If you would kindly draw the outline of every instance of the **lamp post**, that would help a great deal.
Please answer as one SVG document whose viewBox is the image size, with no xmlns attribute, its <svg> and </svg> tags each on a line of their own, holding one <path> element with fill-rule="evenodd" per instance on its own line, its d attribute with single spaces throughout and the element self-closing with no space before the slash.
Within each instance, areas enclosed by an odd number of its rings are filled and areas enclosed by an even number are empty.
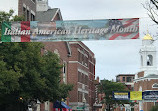
<svg viewBox="0 0 158 111">
<path fill-rule="evenodd" d="M 84 99 L 83 97 L 83 111 L 85 111 L 86 101 L 85 97 Z"/>
</svg>

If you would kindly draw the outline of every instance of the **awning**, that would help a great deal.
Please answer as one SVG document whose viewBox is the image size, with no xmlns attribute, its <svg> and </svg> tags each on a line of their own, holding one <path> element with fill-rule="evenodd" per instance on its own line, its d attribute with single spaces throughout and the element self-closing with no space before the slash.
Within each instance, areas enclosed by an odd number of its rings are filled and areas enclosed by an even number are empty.
<svg viewBox="0 0 158 111">
<path fill-rule="evenodd" d="M 55 101 L 57 102 L 54 102 L 53 108 L 62 108 L 71 109 L 71 107 L 70 107 L 66 104 L 65 103 L 60 101 Z"/>
</svg>

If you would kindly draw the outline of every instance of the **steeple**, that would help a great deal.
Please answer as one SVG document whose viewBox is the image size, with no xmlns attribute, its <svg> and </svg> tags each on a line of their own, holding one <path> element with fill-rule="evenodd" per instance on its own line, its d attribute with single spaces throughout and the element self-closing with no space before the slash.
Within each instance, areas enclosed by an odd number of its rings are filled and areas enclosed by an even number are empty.
<svg viewBox="0 0 158 111">
<path fill-rule="evenodd" d="M 147 33 L 144 37 L 143 40 L 152 40 L 154 39 L 150 36 L 151 35 Z"/>
<path fill-rule="evenodd" d="M 47 11 L 49 8 L 48 4 L 48 0 L 36 0 L 36 9 L 37 13 L 39 11 Z"/>
<path fill-rule="evenodd" d="M 148 33 L 143 37 L 142 44 L 142 46 L 140 50 L 141 64 L 140 70 L 142 71 L 146 71 L 147 73 L 146 72 L 147 76 L 149 74 L 157 74 L 156 54 L 156 48 L 153 44 L 153 40 L 152 36 Z"/>
</svg>

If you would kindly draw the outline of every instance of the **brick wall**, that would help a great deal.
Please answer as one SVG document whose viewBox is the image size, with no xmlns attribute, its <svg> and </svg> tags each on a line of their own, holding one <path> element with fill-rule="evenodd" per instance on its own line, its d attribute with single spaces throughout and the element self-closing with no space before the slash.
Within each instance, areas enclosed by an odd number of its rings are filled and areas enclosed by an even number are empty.
<svg viewBox="0 0 158 111">
<path fill-rule="evenodd" d="M 139 88 L 142 87 L 142 91 L 149 90 L 158 90 L 158 88 L 152 88 L 152 86 L 154 83 L 158 83 L 158 79 L 147 79 L 139 81 L 135 83 L 134 84 L 134 89 L 135 91 L 139 91 Z M 149 111 L 152 107 L 153 105 L 154 107 L 154 102 L 144 102 L 143 105 L 143 110 L 145 111 Z"/>
<path fill-rule="evenodd" d="M 148 79 L 144 80 L 134 83 L 134 89 L 135 91 L 139 91 L 140 86 L 141 86 L 143 91 L 146 90 L 158 90 L 158 88 L 152 88 L 152 86 L 154 83 L 158 83 L 158 80 L 156 79 Z"/>
<path fill-rule="evenodd" d="M 78 69 L 79 69 L 87 73 L 88 74 L 87 79 L 88 80 L 83 80 L 86 79 L 82 77 L 86 77 L 86 75 L 82 76 L 81 80 L 83 81 L 80 83 L 87 85 L 85 88 L 87 91 L 88 89 L 88 96 L 85 92 L 86 97 L 86 101 L 90 106 L 92 110 L 93 104 L 95 101 L 95 87 L 93 82 L 95 77 L 95 69 L 94 71 L 95 65 L 95 60 L 93 52 L 91 52 L 87 46 L 86 46 L 81 42 L 69 42 L 70 46 L 70 47 L 72 54 L 71 56 L 68 56 L 68 48 L 66 42 L 44 42 L 45 47 L 42 49 L 44 53 L 44 50 L 48 50 L 52 52 L 54 52 L 54 50 L 58 50 L 58 52 L 60 56 L 61 61 L 66 61 L 67 63 L 67 83 L 73 84 L 74 85 L 73 90 L 68 94 L 70 95 L 68 100 L 70 100 L 67 102 L 72 102 L 76 103 L 79 102 L 78 97 L 80 95 L 80 100 L 82 96 L 83 95 L 77 93 L 81 93 L 78 90 L 78 88 L 81 88 L 81 84 L 79 84 L 78 80 Z M 84 60 L 87 59 L 87 67 L 85 63 L 86 62 L 81 62 L 82 60 L 79 62 L 79 53 L 78 49 L 84 52 L 82 54 L 86 56 Z M 91 64 L 91 69 L 89 65 L 89 64 Z"/>
<path fill-rule="evenodd" d="M 144 77 L 144 71 L 138 73 L 138 78 L 143 77 Z"/>
<path fill-rule="evenodd" d="M 35 17 L 36 9 L 36 2 L 35 1 L 37 0 L 19 0 L 18 7 L 18 15 L 25 15 L 25 18 L 27 21 L 31 21 L 32 20 L 31 17 L 31 12 Z M 28 20 L 27 19 L 27 9 L 29 11 L 29 15 Z M 25 13 L 24 11 L 23 7 L 24 9 L 25 7 Z M 34 12 L 34 13 L 33 14 L 33 12 Z"/>
</svg>

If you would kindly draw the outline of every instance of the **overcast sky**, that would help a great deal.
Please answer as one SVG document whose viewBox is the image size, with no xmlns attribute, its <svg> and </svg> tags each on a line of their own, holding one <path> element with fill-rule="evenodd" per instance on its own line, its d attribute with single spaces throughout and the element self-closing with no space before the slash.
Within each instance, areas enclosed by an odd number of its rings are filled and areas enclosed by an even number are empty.
<svg viewBox="0 0 158 111">
<path fill-rule="evenodd" d="M 148 18 L 147 11 L 143 8 L 142 4 L 145 4 L 146 0 L 49 0 L 49 5 L 53 8 L 60 8 L 62 16 L 64 20 L 82 20 L 103 19 L 107 19 L 128 18 L 140 18 L 140 38 L 142 38 L 148 29 L 151 35 L 154 36 L 157 29 L 153 22 Z M 140 70 L 140 61 L 139 50 L 141 46 L 143 40 L 139 39 L 137 40 L 115 40 L 93 41 L 89 41 L 83 42 L 94 52 L 96 59 L 96 76 L 99 76 L 101 80 L 102 79 L 115 79 L 115 76 L 119 74 L 134 74 Z M 157 45 L 158 43 L 155 43 L 156 46 Z"/>
</svg>

